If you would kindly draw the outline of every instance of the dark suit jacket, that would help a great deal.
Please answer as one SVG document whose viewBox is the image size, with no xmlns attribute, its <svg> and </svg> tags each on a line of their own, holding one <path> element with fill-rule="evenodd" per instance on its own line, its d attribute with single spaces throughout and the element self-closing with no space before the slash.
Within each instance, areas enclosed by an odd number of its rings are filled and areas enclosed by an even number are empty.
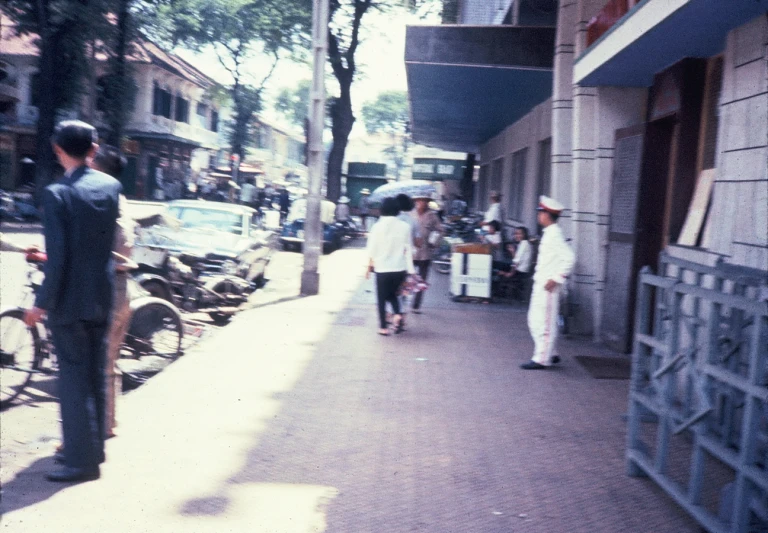
<svg viewBox="0 0 768 533">
<path fill-rule="evenodd" d="M 45 268 L 45 278 L 36 299 L 36 306 L 47 311 L 49 323 L 53 325 L 69 324 L 80 320 L 104 323 L 108 321 L 113 299 L 113 268 L 111 257 L 117 218 L 121 185 L 117 180 L 105 174 L 83 166 L 45 189 L 42 196 L 43 217 L 46 248 L 48 259 Z"/>
</svg>

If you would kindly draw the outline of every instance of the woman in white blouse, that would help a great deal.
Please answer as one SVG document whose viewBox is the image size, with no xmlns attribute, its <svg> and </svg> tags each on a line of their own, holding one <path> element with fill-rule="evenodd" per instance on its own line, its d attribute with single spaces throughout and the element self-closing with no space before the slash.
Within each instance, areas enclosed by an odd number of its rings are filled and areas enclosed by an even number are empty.
<svg viewBox="0 0 768 533">
<path fill-rule="evenodd" d="M 400 286 L 408 274 L 415 272 L 412 257 L 412 238 L 410 225 L 396 218 L 399 212 L 397 201 L 393 198 L 387 198 L 382 203 L 379 219 L 370 231 L 368 237 L 367 247 L 369 262 L 366 280 L 373 271 L 376 275 L 377 301 L 380 327 L 378 331 L 379 335 L 390 335 L 386 319 L 386 302 L 390 303 L 393 310 L 393 324 L 395 333 L 400 333 L 403 329 L 403 318 L 397 294 Z"/>
</svg>

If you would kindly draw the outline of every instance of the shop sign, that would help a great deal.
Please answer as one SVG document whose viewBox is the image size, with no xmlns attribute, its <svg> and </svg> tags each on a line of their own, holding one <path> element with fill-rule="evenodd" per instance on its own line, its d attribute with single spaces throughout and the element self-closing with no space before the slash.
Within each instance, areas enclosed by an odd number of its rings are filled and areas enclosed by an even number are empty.
<svg viewBox="0 0 768 533">
<path fill-rule="evenodd" d="M 421 179 L 433 181 L 454 180 L 462 180 L 464 171 L 464 160 L 437 159 L 429 158 L 414 158 L 412 170 L 412 177 L 415 179 Z"/>
</svg>

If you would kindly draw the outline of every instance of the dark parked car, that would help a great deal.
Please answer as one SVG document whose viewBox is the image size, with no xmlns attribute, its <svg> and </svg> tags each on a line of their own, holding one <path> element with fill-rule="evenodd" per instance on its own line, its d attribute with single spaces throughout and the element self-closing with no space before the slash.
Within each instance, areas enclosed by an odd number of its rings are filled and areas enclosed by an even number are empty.
<svg viewBox="0 0 768 533">
<path fill-rule="evenodd" d="M 300 250 L 304 241 L 304 222 L 306 214 L 306 199 L 299 199 L 294 201 L 284 223 L 279 240 L 285 250 Z M 334 221 L 335 203 L 323 199 L 321 206 L 321 219 L 323 223 L 323 251 L 327 253 L 340 248 L 344 238 L 342 226 Z"/>
</svg>

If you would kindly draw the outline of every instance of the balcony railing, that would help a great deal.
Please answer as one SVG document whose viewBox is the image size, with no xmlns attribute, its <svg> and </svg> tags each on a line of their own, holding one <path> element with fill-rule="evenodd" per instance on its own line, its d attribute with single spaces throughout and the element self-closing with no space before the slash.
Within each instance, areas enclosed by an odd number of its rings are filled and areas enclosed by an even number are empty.
<svg viewBox="0 0 768 533">
<path fill-rule="evenodd" d="M 638 4 L 640 0 L 610 0 L 601 10 L 598 14 L 589 21 L 587 28 L 587 48 L 594 43 L 603 35 L 620 19 L 631 9 Z"/>
</svg>

